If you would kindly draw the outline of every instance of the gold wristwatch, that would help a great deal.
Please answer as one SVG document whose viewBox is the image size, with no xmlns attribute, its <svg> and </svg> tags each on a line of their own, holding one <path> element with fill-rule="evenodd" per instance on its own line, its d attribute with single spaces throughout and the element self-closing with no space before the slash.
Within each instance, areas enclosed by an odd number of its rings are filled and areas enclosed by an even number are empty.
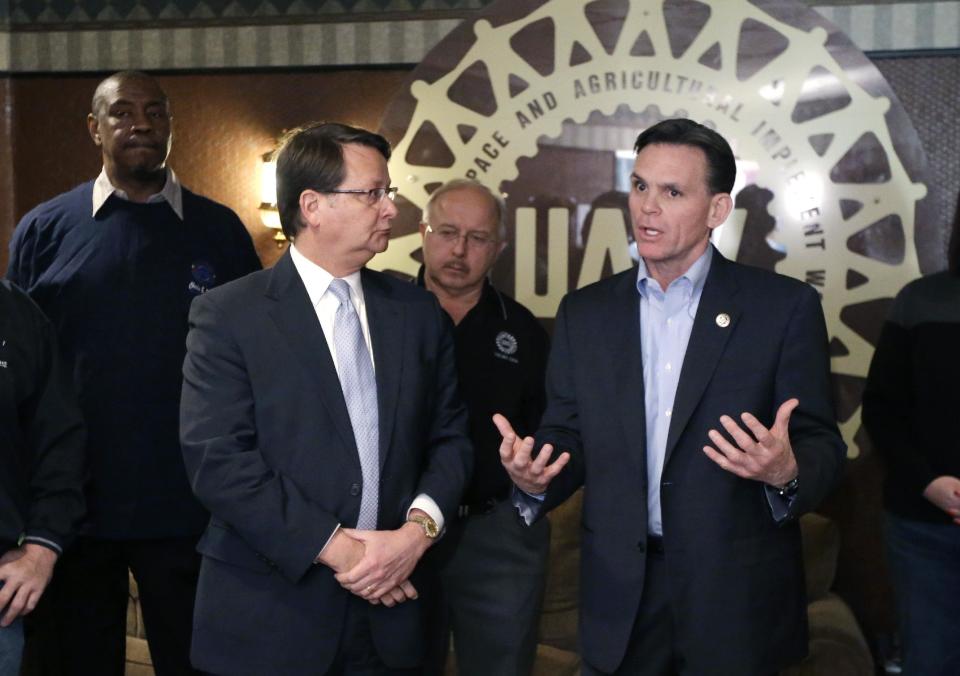
<svg viewBox="0 0 960 676">
<path fill-rule="evenodd" d="M 413 514 L 408 517 L 408 522 L 414 522 L 420 525 L 422 528 L 426 537 L 432 540 L 438 537 L 440 530 L 435 520 L 428 515 L 420 514 Z"/>
</svg>

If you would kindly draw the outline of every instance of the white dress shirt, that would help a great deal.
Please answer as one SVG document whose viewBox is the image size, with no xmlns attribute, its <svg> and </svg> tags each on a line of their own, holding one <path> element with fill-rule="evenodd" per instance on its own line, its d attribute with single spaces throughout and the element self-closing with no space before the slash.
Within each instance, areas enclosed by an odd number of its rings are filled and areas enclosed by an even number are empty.
<svg viewBox="0 0 960 676">
<path fill-rule="evenodd" d="M 334 277 L 324 269 L 308 259 L 291 243 L 290 254 L 294 265 L 304 284 L 315 311 L 339 376 L 339 365 L 333 338 L 334 318 L 340 303 L 333 293 L 328 293 L 328 288 Z M 365 343 L 369 352 L 375 373 L 376 369 L 367 317 L 360 271 L 342 278 L 350 286 L 350 296 L 360 321 Z M 443 514 L 433 499 L 425 494 L 420 494 L 413 501 L 408 510 L 419 509 L 427 513 L 442 531 L 444 524 Z"/>
</svg>

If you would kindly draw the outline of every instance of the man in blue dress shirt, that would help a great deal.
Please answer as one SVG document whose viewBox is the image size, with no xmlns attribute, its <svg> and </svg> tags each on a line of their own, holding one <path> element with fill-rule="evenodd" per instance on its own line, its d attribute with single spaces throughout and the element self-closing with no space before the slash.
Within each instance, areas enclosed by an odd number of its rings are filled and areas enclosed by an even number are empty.
<svg viewBox="0 0 960 676">
<path fill-rule="evenodd" d="M 836 427 L 830 393 L 826 330 L 818 296 L 812 288 L 795 280 L 728 261 L 710 245 L 710 233 L 730 215 L 736 166 L 731 148 L 719 134 L 690 120 L 666 120 L 639 134 L 628 206 L 641 265 L 568 295 L 559 308 L 547 378 L 548 405 L 536 438 L 519 439 L 504 416 L 494 416 L 502 435 L 501 458 L 518 489 L 513 498 L 529 524 L 584 486 L 580 617 L 584 673 L 768 675 L 803 657 L 807 645 L 804 585 L 797 516 L 817 506 L 840 476 L 845 448 Z"/>
</svg>

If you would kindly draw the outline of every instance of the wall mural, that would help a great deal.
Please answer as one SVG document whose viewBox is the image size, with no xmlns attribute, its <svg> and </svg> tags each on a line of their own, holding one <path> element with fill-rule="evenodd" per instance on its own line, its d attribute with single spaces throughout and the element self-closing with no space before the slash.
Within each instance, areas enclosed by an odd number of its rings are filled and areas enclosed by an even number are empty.
<svg viewBox="0 0 960 676">
<path fill-rule="evenodd" d="M 724 255 L 807 281 L 820 292 L 828 325 L 839 422 L 853 458 L 861 452 L 859 401 L 875 341 L 891 298 L 907 281 L 921 275 L 917 248 L 925 241 L 916 223 L 929 223 L 924 176 L 926 160 L 914 129 L 881 74 L 838 29 L 805 5 L 788 0 L 549 0 L 500 0 L 446 37 L 412 73 L 401 95 L 389 106 L 380 128 L 396 146 L 389 169 L 403 199 L 390 248 L 371 265 L 413 276 L 418 268 L 420 241 L 416 228 L 421 208 L 433 188 L 453 177 L 473 177 L 506 194 L 512 220 L 511 245 L 494 270 L 494 281 L 549 323 L 563 294 L 635 264 L 627 203 L 634 139 L 640 130 L 666 117 L 686 116 L 718 129 L 731 143 L 739 161 L 734 213 L 713 238 Z"/>
</svg>

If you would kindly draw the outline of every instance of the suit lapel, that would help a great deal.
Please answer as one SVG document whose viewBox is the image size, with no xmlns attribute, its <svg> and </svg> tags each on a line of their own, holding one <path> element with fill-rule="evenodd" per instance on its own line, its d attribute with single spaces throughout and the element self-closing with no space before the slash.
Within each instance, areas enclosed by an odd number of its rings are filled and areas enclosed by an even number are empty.
<svg viewBox="0 0 960 676">
<path fill-rule="evenodd" d="M 614 399 L 619 407 L 619 418 L 626 443 L 625 448 L 631 449 L 629 456 L 639 461 L 641 477 L 646 475 L 646 456 L 644 451 L 646 444 L 645 400 L 639 308 L 639 294 L 636 288 L 636 268 L 625 273 L 616 287 L 608 314 L 601 326 L 610 327 L 622 326 L 621 331 L 611 331 L 610 353 L 613 357 L 611 381 L 614 385 Z"/>
<path fill-rule="evenodd" d="M 714 250 L 710 268 L 701 296 L 684 359 L 674 403 L 668 435 L 664 467 L 667 464 L 680 436 L 688 423 L 714 373 L 729 338 L 737 328 L 741 311 L 736 301 L 738 286 L 731 274 L 731 265 L 718 251 Z M 718 318 L 722 313 L 729 316 L 729 324 L 724 327 L 719 325 Z"/>
<path fill-rule="evenodd" d="M 315 384 L 317 393 L 330 414 L 338 433 L 348 449 L 352 449 L 351 461 L 360 466 L 353 432 L 338 376 L 324 335 L 304 285 L 295 267 L 288 250 L 272 270 L 265 294 L 275 302 L 269 313 L 305 371 Z"/>
<path fill-rule="evenodd" d="M 361 273 L 367 317 L 375 363 L 378 398 L 379 424 L 379 456 L 381 471 L 384 465 L 390 445 L 397 404 L 399 397 L 400 376 L 403 364 L 405 330 L 403 326 L 404 316 L 397 303 L 390 298 L 386 288 L 367 270 L 363 269 Z"/>
</svg>

